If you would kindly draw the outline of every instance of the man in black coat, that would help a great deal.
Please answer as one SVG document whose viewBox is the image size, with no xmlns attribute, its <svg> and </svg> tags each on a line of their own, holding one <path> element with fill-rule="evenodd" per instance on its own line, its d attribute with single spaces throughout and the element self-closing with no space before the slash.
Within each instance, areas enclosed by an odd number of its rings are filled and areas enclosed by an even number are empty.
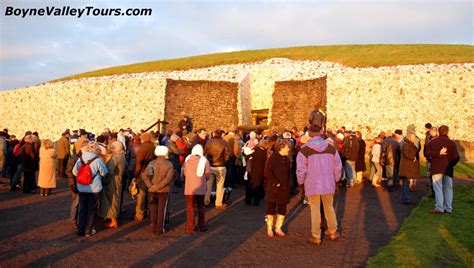
<svg viewBox="0 0 474 268">
<path fill-rule="evenodd" d="M 452 213 L 452 204 L 453 194 L 452 181 L 454 170 L 454 166 L 456 165 L 460 158 L 458 150 L 454 142 L 448 138 L 449 127 L 445 125 L 439 126 L 439 137 L 434 139 L 427 144 L 426 153 L 431 159 L 431 170 L 433 181 L 433 186 L 435 193 L 436 206 L 432 213 Z"/>
</svg>

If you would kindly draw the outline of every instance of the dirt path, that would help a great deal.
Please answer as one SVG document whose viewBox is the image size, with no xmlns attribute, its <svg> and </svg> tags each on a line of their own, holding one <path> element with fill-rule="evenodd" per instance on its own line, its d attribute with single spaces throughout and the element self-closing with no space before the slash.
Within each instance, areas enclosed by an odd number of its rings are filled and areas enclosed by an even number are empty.
<svg viewBox="0 0 474 268">
<path fill-rule="evenodd" d="M 70 200 L 70 192 L 66 190 L 64 181 L 60 181 L 55 193 L 47 198 L 36 195 L 25 195 L 20 192 L 0 192 L 0 267 L 19 266 L 134 266 L 138 267 L 158 265 L 163 266 L 194 267 L 225 266 L 269 266 L 314 267 L 329 266 L 344 267 L 363 266 L 369 257 L 375 254 L 399 229 L 405 217 L 409 214 L 414 205 L 401 205 L 401 191 L 391 193 L 372 188 L 368 182 L 356 188 L 346 189 L 342 188 L 337 195 L 335 204 L 342 237 L 339 242 L 324 241 L 321 246 L 310 245 L 307 241 L 310 235 L 310 209 L 293 198 L 289 206 L 285 227 L 289 233 L 285 238 L 267 238 L 264 226 L 264 203 L 257 207 L 247 207 L 243 201 L 243 186 L 239 186 L 232 195 L 233 204 L 225 211 L 207 210 L 208 232 L 185 235 L 184 228 L 186 215 L 184 198 L 182 193 L 172 195 L 172 229 L 162 237 L 151 237 L 148 220 L 139 223 L 131 221 L 134 202 L 126 196 L 126 212 L 120 221 L 121 225 L 116 229 L 105 229 L 99 226 L 97 235 L 87 239 L 75 236 L 68 221 Z M 413 200 L 418 201 L 427 191 L 426 180 L 419 180 L 418 191 L 412 194 Z"/>
</svg>

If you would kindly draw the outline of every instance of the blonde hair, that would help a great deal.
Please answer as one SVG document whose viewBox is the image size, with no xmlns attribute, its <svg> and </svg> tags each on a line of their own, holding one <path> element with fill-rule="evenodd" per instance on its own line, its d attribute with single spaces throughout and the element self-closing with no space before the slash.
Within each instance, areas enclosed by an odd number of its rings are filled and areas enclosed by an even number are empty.
<svg viewBox="0 0 474 268">
<path fill-rule="evenodd" d="M 45 141 L 44 139 L 43 146 L 45 149 L 49 149 L 54 148 L 53 142 L 49 139 L 46 139 Z"/>
</svg>

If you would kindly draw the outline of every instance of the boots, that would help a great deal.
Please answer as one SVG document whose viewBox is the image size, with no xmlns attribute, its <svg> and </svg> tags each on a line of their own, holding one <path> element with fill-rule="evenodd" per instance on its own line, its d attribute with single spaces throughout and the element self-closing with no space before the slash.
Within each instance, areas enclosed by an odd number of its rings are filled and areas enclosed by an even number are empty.
<svg viewBox="0 0 474 268">
<path fill-rule="evenodd" d="M 273 237 L 274 236 L 273 232 L 274 216 L 275 215 L 266 215 L 267 232 L 267 234 L 269 237 Z"/>
<path fill-rule="evenodd" d="M 281 228 L 282 228 L 284 222 L 285 216 L 286 215 L 283 215 L 277 214 L 277 217 L 275 227 L 275 233 L 279 236 L 284 237 L 285 235 Z"/>
</svg>

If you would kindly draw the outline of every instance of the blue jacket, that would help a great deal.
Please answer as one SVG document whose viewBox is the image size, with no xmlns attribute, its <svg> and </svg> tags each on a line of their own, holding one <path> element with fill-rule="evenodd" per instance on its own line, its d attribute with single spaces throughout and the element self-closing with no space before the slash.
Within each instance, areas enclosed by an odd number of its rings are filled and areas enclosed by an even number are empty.
<svg viewBox="0 0 474 268">
<path fill-rule="evenodd" d="M 108 172 L 106 165 L 100 157 L 93 161 L 90 165 L 91 171 L 94 177 L 92 183 L 88 185 L 77 183 L 77 190 L 81 193 L 98 193 L 102 191 L 102 177 L 105 177 Z M 82 154 L 82 158 L 85 163 L 97 156 L 98 155 L 94 153 L 86 152 Z M 73 173 L 77 178 L 79 168 L 82 166 L 81 160 L 79 158 L 73 169 Z"/>
</svg>

